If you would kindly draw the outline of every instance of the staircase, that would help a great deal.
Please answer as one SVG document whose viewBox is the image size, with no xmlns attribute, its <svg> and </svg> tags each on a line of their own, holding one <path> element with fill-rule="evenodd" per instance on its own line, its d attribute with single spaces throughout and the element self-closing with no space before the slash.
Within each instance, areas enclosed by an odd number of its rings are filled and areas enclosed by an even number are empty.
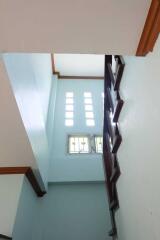
<svg viewBox="0 0 160 240">
<path fill-rule="evenodd" d="M 123 101 L 120 96 L 119 90 L 120 84 L 124 69 L 125 65 L 123 58 L 120 56 L 105 55 L 105 70 L 104 93 L 104 118 L 103 141 L 103 154 L 104 166 L 106 178 L 106 184 L 108 196 L 110 210 L 111 222 L 112 228 L 108 234 L 113 238 L 111 239 L 116 239 L 117 235 L 117 231 L 115 217 L 115 213 L 119 206 L 118 196 L 117 192 L 116 183 L 120 175 L 120 168 L 118 162 L 117 156 L 117 152 L 120 146 L 122 139 L 119 129 L 118 122 L 119 116 L 123 106 Z"/>
</svg>

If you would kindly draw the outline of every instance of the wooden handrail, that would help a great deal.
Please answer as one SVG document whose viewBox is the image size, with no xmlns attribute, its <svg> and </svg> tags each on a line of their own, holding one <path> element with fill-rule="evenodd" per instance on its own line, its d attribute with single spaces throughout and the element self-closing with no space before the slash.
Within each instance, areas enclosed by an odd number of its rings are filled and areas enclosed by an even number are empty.
<svg viewBox="0 0 160 240">
<path fill-rule="evenodd" d="M 123 58 L 120 56 L 115 56 L 116 60 L 117 58 L 118 63 L 118 67 L 115 77 L 114 89 L 115 91 L 119 91 L 120 84 L 124 69 L 125 65 Z"/>
<path fill-rule="evenodd" d="M 117 100 L 113 115 L 113 122 L 116 122 L 114 123 L 118 122 L 119 116 L 123 106 L 124 102 L 122 99 L 118 99 L 120 100 Z"/>
<path fill-rule="evenodd" d="M 31 168 L 32 167 L 26 166 L 24 167 L 0 167 L 0 175 L 13 174 L 25 174 L 25 175 L 30 183 L 33 189 L 38 197 L 41 197 L 47 192 L 43 190 L 34 174 Z"/>
<path fill-rule="evenodd" d="M 117 233 L 115 218 L 115 212 L 119 207 L 118 195 L 117 192 L 116 183 L 120 175 L 120 168 L 118 162 L 117 156 L 116 155 L 122 140 L 121 134 L 120 134 L 118 126 L 118 119 L 124 103 L 120 96 L 119 90 L 120 84 L 124 69 L 125 65 L 123 58 L 120 56 L 115 56 L 117 66 L 116 67 L 116 72 L 117 73 L 113 74 L 112 67 L 112 55 L 105 56 L 105 78 L 104 93 L 105 91 L 104 98 L 104 117 L 103 140 L 103 154 L 104 164 L 106 179 L 106 183 L 108 195 L 109 203 L 111 218 L 112 228 L 110 232 L 109 231 L 109 236 L 114 237 Z"/>
</svg>

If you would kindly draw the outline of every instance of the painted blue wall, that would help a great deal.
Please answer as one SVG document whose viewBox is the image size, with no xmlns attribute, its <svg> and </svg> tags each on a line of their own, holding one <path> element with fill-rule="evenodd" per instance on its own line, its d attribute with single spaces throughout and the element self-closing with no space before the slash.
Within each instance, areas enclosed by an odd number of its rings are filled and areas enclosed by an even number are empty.
<svg viewBox="0 0 160 240">
<path fill-rule="evenodd" d="M 36 159 L 45 184 L 47 184 L 48 178 L 50 182 L 90 181 L 104 181 L 104 175 L 102 157 L 98 154 L 86 154 L 82 156 L 72 156 L 67 154 L 67 138 L 68 134 L 76 133 L 93 134 L 102 134 L 103 120 L 103 103 L 102 99 L 103 85 L 103 80 L 57 80 L 52 74 L 50 54 L 4 54 L 4 58 L 9 77 L 22 118 Z M 65 93 L 70 91 L 74 92 L 75 109 L 74 113 L 74 127 L 70 128 L 65 126 Z M 93 99 L 93 105 L 95 120 L 95 127 L 87 127 L 85 121 L 84 100 L 83 96 L 84 92 L 91 92 Z"/>
<path fill-rule="evenodd" d="M 13 90 L 22 119 L 27 133 L 31 144 L 34 155 L 37 161 L 38 166 L 44 182 L 47 185 L 48 175 L 49 157 L 49 153 L 48 142 L 52 140 L 49 137 L 48 132 L 50 132 L 50 127 L 48 124 L 48 108 L 52 109 L 51 105 L 54 105 L 55 98 L 50 100 L 54 79 L 52 75 L 51 58 L 50 54 L 5 54 L 3 55 L 6 67 Z"/>
<path fill-rule="evenodd" d="M 103 118 L 103 102 L 102 98 L 103 86 L 103 80 L 58 80 L 57 96 L 56 101 L 54 125 L 51 159 L 50 163 L 49 174 L 49 180 L 50 182 L 91 181 L 104 181 L 104 174 L 102 160 L 102 156 L 98 154 L 71 155 L 67 154 L 67 135 L 72 133 L 93 134 L 102 134 Z M 65 127 L 65 96 L 66 92 L 74 92 L 74 127 Z M 95 127 L 90 127 L 86 126 L 85 118 L 84 103 L 84 92 L 91 92 L 93 99 L 93 107 L 95 119 Z"/>
<path fill-rule="evenodd" d="M 18 206 L 15 223 L 14 225 L 12 237 L 13 237 L 13 240 L 27 240 L 32 239 L 32 236 L 34 225 L 38 210 L 37 206 L 38 202 L 39 199 L 38 199 L 29 182 L 25 176 L 24 180 Z"/>
<path fill-rule="evenodd" d="M 48 109 L 50 98 L 50 97 L 52 86 L 53 81 L 52 76 L 51 57 L 51 55 L 49 54 L 30 54 L 31 63 L 33 70 L 37 87 L 40 101 L 42 108 L 45 124 L 47 123 Z"/>
<path fill-rule="evenodd" d="M 54 127 L 55 111 L 55 106 L 56 102 L 57 90 L 58 80 L 56 75 L 53 75 L 52 77 L 52 81 L 51 90 L 50 99 L 48 109 L 48 113 L 46 125 L 46 131 L 49 147 L 50 152 L 50 156 L 51 158 L 52 147 L 54 132 Z"/>
<path fill-rule="evenodd" d="M 69 239 L 70 240 L 86 240 L 90 239 L 95 240 L 99 239 L 104 240 L 110 239 L 107 233 L 111 228 L 108 203 L 105 183 L 82 183 L 60 184 L 50 184 L 48 188 L 48 193 L 42 198 L 38 198 L 35 194 L 27 179 L 24 178 L 21 195 L 20 196 L 16 219 L 13 231 L 13 240 L 63 240 Z"/>
<path fill-rule="evenodd" d="M 107 236 L 111 226 L 110 221 L 109 209 L 107 199 L 106 187 L 104 183 L 92 183 L 88 184 L 84 183 L 74 184 L 53 184 L 49 185 L 49 189 L 48 193 L 39 203 L 39 209 L 35 223 L 33 233 L 33 240 L 72 240 L 96 240 L 98 239 L 103 240 L 107 240 L 111 239 Z"/>
</svg>

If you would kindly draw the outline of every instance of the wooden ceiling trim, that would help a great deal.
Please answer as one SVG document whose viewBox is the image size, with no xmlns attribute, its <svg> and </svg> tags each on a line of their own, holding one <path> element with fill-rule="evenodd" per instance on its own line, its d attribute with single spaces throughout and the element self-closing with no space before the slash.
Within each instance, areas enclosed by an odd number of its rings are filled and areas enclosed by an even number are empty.
<svg viewBox="0 0 160 240">
<path fill-rule="evenodd" d="M 55 65 L 54 54 L 51 54 L 52 71 L 52 73 L 55 75 L 57 75 L 58 79 L 63 79 L 67 80 L 71 79 L 74 80 L 72 79 L 77 80 L 85 80 L 83 79 L 88 80 L 104 80 L 104 76 L 72 76 L 74 75 L 70 76 L 66 75 L 61 75 L 61 73 L 57 71 L 56 70 Z"/>
<path fill-rule="evenodd" d="M 151 4 L 147 17 L 143 30 L 139 43 L 136 54 L 138 56 L 144 56 L 150 52 L 153 51 L 154 46 L 159 34 L 160 30 L 160 0 L 152 0 Z"/>
</svg>

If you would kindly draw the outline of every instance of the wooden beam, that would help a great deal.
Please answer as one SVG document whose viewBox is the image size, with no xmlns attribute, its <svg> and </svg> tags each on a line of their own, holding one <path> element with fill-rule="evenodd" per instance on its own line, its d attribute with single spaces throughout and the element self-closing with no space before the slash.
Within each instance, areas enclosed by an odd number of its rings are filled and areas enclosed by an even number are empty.
<svg viewBox="0 0 160 240">
<path fill-rule="evenodd" d="M 63 79 L 70 80 L 68 79 L 74 80 L 72 79 L 77 80 L 104 80 L 104 77 L 102 76 L 71 76 L 59 75 L 59 79 Z"/>
<path fill-rule="evenodd" d="M 25 167 L 0 167 L 0 175 L 15 174 L 25 174 L 31 185 L 33 189 L 37 195 L 38 197 L 42 197 L 46 192 L 42 190 L 42 189 L 32 170 L 31 167 L 27 166 Z"/>
<path fill-rule="evenodd" d="M 53 75 L 55 71 L 55 65 L 54 56 L 55 55 L 51 54 L 51 58 L 52 70 Z"/>
<path fill-rule="evenodd" d="M 60 73 L 61 72 L 56 71 L 55 64 L 54 54 L 51 54 L 51 58 L 52 70 L 52 74 L 59 76 L 58 77 L 59 79 Z"/>
<path fill-rule="evenodd" d="M 151 4 L 147 17 L 144 27 L 139 43 L 136 54 L 138 56 L 144 56 L 150 52 L 153 51 L 154 46 L 159 34 L 160 30 L 160 1 L 158 0 L 152 0 Z"/>
</svg>

